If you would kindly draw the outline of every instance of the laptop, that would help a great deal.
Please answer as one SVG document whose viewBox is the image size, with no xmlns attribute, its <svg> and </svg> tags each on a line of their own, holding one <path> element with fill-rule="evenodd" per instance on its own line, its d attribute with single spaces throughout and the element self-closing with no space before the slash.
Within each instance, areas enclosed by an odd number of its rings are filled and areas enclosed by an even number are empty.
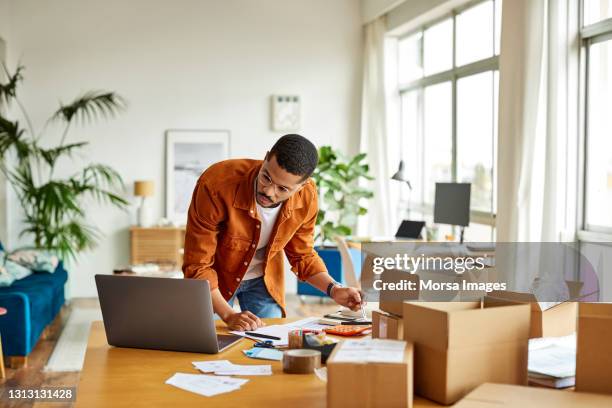
<svg viewBox="0 0 612 408">
<path fill-rule="evenodd" d="M 401 238 L 420 239 L 422 230 L 425 225 L 425 221 L 419 221 L 403 220 L 400 225 L 395 235 L 396 238 Z"/>
<path fill-rule="evenodd" d="M 109 275 L 99 275 L 95 277 L 107 340 L 109 345 L 121 347 L 166 350 L 213 354 L 223 351 L 244 337 L 233 335 L 216 335 L 209 281 L 205 280 Z"/>
</svg>

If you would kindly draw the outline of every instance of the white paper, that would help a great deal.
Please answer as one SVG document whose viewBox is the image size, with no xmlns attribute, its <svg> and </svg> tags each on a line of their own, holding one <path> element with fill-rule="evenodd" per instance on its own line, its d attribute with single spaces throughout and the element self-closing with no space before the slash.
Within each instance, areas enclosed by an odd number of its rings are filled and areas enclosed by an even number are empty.
<svg viewBox="0 0 612 408">
<path fill-rule="evenodd" d="M 322 381 L 325 382 L 327 382 L 327 367 L 323 367 L 321 368 L 315 368 L 314 372 L 317 377 L 318 378 Z"/>
<path fill-rule="evenodd" d="M 210 361 L 192 362 L 193 365 L 199 370 L 205 373 L 214 372 L 217 370 L 225 369 L 233 366 L 233 364 L 227 360 L 218 360 L 214 361 Z"/>
<path fill-rule="evenodd" d="M 215 372 L 216 375 L 222 375 L 220 376 L 229 375 L 241 375 L 245 376 L 250 375 L 272 375 L 271 365 L 258 365 L 254 366 L 242 365 L 238 365 L 228 369 L 223 369 Z"/>
<path fill-rule="evenodd" d="M 558 378 L 575 377 L 576 345 L 576 333 L 568 336 L 531 339 L 529 341 L 528 370 L 530 372 L 542 374 Z"/>
<path fill-rule="evenodd" d="M 528 371 L 531 373 L 537 373 L 559 378 L 575 377 L 576 368 L 576 348 L 567 347 L 556 344 L 551 344 L 545 347 L 534 348 L 529 350 L 528 361 Z"/>
<path fill-rule="evenodd" d="M 338 345 L 339 349 L 334 358 L 334 362 L 371 362 L 394 363 L 401 363 L 404 359 L 404 353 L 406 342 L 397 340 L 377 339 L 361 339 L 357 340 L 347 340 Z"/>
<path fill-rule="evenodd" d="M 192 362 L 195 368 L 206 373 L 212 372 L 216 375 L 224 376 L 235 375 L 272 375 L 271 365 L 237 365 L 232 363 L 227 360 L 219 360 L 217 361 L 212 361 Z"/>
<path fill-rule="evenodd" d="M 228 377 L 215 376 L 199 374 L 176 373 L 165 382 L 168 384 L 184 390 L 196 393 L 208 397 L 237 390 L 249 380 L 247 379 L 239 379 Z"/>
</svg>

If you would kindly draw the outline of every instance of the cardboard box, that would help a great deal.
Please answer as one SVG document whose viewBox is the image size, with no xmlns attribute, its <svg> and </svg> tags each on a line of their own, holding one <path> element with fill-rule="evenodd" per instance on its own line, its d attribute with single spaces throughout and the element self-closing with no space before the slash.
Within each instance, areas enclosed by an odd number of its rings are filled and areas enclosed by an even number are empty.
<svg viewBox="0 0 612 408">
<path fill-rule="evenodd" d="M 345 362 L 335 361 L 342 346 L 341 342 L 334 350 L 327 361 L 327 408 L 361 407 L 370 408 L 378 407 L 382 408 L 393 407 L 412 408 L 413 398 L 413 344 L 405 343 L 403 359 L 400 363 L 361 362 Z"/>
<path fill-rule="evenodd" d="M 555 337 L 566 336 L 576 332 L 577 312 L 578 306 L 576 302 L 569 301 L 558 304 L 548 308 L 544 308 L 542 304 L 538 302 L 535 296 L 530 293 L 523 293 L 507 291 L 492 291 L 484 299 L 486 304 L 493 305 L 516 304 L 529 304 L 531 307 L 531 317 L 530 338 L 547 337 Z M 567 282 L 570 299 L 576 299 L 580 297 L 580 291 L 582 286 L 582 282 L 571 282 Z"/>
<path fill-rule="evenodd" d="M 580 303 L 579 310 L 577 341 L 576 386 L 576 391 L 612 394 L 612 304 L 596 303 Z"/>
<path fill-rule="evenodd" d="M 398 283 L 402 281 L 407 281 L 414 282 L 417 288 L 413 291 L 394 291 L 390 290 L 384 291 L 380 291 L 379 304 L 379 309 L 397 316 L 402 316 L 403 312 L 403 302 L 406 301 L 415 300 L 419 298 L 419 277 L 420 276 L 403 271 L 390 269 L 383 272 L 379 277 L 382 282 L 389 283 Z"/>
<path fill-rule="evenodd" d="M 403 340 L 403 318 L 380 311 L 372 311 L 372 338 L 376 338 L 400 340 Z"/>
<path fill-rule="evenodd" d="M 527 387 L 514 385 L 485 383 L 475 389 L 452 408 L 539 408 L 544 407 L 567 408 L 585 407 L 596 408 L 612 407 L 612 397 L 605 395 L 570 391 L 566 390 L 554 390 L 536 387 Z"/>
<path fill-rule="evenodd" d="M 496 307 L 483 307 L 482 302 L 405 302 L 404 307 L 404 340 L 414 343 L 414 359 L 415 393 L 440 403 L 450 405 L 484 382 L 492 382 L 525 385 L 527 381 L 527 362 L 530 310 L 530 305 L 512 305 Z"/>
</svg>

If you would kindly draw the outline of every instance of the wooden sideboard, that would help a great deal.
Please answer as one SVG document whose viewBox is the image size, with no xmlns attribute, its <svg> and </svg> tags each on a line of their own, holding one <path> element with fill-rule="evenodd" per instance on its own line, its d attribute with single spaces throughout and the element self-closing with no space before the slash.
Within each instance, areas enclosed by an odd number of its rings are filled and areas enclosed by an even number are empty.
<svg viewBox="0 0 612 408">
<path fill-rule="evenodd" d="M 173 265 L 179 269 L 182 267 L 185 235 L 185 227 L 154 227 L 146 228 L 134 226 L 130 228 L 130 243 L 131 251 L 130 264 L 152 263 Z"/>
</svg>

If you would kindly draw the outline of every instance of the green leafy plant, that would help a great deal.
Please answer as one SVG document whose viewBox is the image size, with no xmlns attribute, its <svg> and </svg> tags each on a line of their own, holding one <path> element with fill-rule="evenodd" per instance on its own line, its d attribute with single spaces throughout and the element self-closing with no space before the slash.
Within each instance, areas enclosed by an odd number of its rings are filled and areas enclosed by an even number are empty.
<svg viewBox="0 0 612 408">
<path fill-rule="evenodd" d="M 365 163 L 366 153 L 361 153 L 351 158 L 347 158 L 330 146 L 322 146 L 319 150 L 319 163 L 312 177 L 313 177 L 318 188 L 321 203 L 317 219 L 318 230 L 316 240 L 321 239 L 323 243 L 330 242 L 336 235 L 345 236 L 351 234 L 359 216 L 367 213 L 367 209 L 361 205 L 363 199 L 370 199 L 374 194 L 369 190 L 359 186 L 359 179 L 373 180 L 373 178 L 369 173 L 369 166 Z"/>
<path fill-rule="evenodd" d="M 36 133 L 26 111 L 17 97 L 17 88 L 23 77 L 24 66 L 19 66 L 13 75 L 3 65 L 8 81 L 0 85 L 0 105 L 9 106 L 16 103 L 28 127 L 23 128 L 17 120 L 10 120 L 0 110 L 0 170 L 12 186 L 22 206 L 24 214 L 24 227 L 20 235 L 31 235 L 35 248 L 46 249 L 54 252 L 64 259 L 74 259 L 80 251 L 94 247 L 101 235 L 99 229 L 86 221 L 85 199 L 91 198 L 100 203 L 108 203 L 119 208 L 125 208 L 128 203 L 118 192 L 123 188 L 123 182 L 119 174 L 107 165 L 94 163 L 82 168 L 69 177 L 62 178 L 54 177 L 54 171 L 58 162 L 64 158 L 69 158 L 89 143 L 85 142 L 66 143 L 68 132 L 75 123 L 87 123 L 99 117 L 111 117 L 125 107 L 124 99 L 112 92 L 92 91 L 84 94 L 66 106 L 62 104 L 46 123 L 41 133 Z M 43 147 L 41 139 L 46 136 L 48 125 L 58 122 L 63 129 L 57 145 L 53 147 Z"/>
</svg>

